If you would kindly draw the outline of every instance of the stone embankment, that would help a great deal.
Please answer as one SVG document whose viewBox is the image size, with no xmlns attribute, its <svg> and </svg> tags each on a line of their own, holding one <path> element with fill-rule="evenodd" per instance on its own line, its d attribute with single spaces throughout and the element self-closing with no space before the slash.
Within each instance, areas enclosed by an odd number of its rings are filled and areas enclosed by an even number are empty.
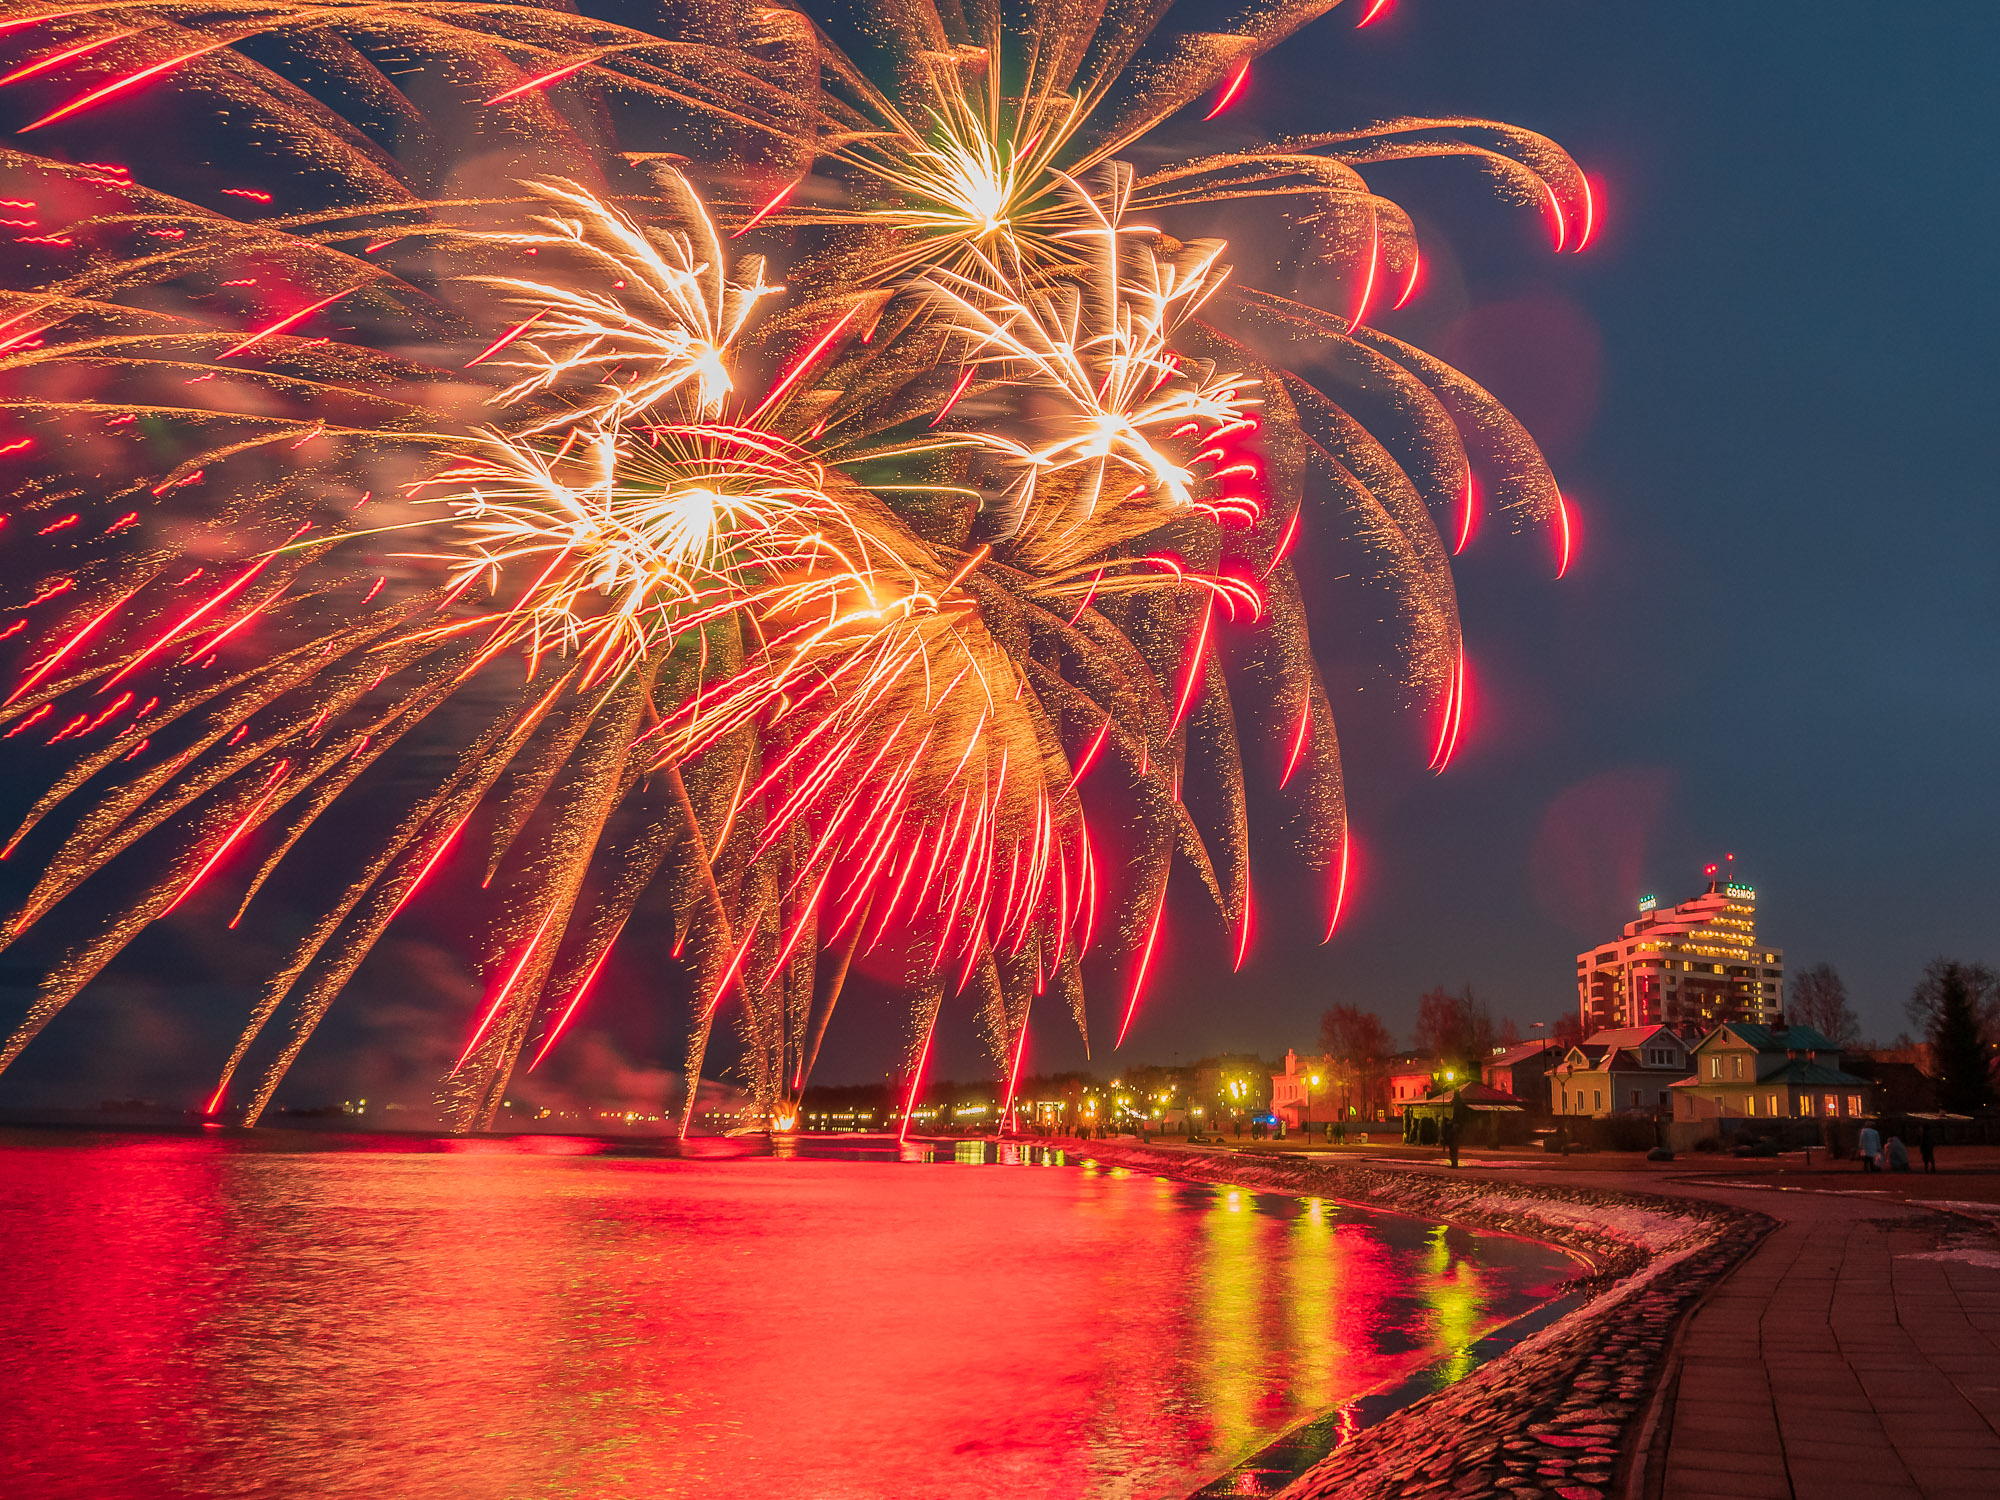
<svg viewBox="0 0 2000 1500">
<path fill-rule="evenodd" d="M 1482 1496 L 1587 1500 L 1638 1493 L 1658 1387 L 1673 1339 L 1685 1315 L 1773 1226 L 1767 1216 L 1705 1202 L 1313 1160 L 1078 1142 L 1077 1154 L 1105 1165 L 1267 1191 L 1320 1196 L 1476 1229 L 1528 1236 L 1582 1252 L 1593 1266 L 1577 1285 L 1593 1294 L 1571 1314 L 1478 1368 L 1468 1377 L 1364 1429 L 1281 1492 L 1280 1500 L 1382 1500 L 1392 1497 Z"/>
</svg>

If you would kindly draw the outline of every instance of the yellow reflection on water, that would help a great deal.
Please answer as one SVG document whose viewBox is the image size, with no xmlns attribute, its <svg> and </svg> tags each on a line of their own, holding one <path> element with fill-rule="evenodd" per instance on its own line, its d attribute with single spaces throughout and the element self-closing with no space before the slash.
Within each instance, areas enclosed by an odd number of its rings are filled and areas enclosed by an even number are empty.
<svg viewBox="0 0 2000 1500">
<path fill-rule="evenodd" d="M 1447 1226 L 1440 1224 L 1432 1232 L 1422 1261 L 1423 1276 L 1418 1279 L 1422 1300 L 1430 1312 L 1431 1342 L 1447 1351 L 1436 1371 L 1437 1386 L 1451 1385 L 1471 1372 L 1477 1362 L 1473 1353 L 1490 1298 L 1484 1277 L 1472 1262 L 1458 1256 L 1452 1247 Z"/>
<path fill-rule="evenodd" d="M 1240 1452 L 1268 1430 L 1259 1416 L 1259 1398 L 1265 1386 L 1268 1351 L 1261 1326 L 1267 1258 L 1262 1238 L 1270 1220 L 1253 1212 L 1251 1195 L 1235 1188 L 1218 1189 L 1201 1220 L 1201 1294 L 1196 1300 L 1200 1353 L 1196 1375 L 1205 1390 L 1216 1452 Z"/>
</svg>

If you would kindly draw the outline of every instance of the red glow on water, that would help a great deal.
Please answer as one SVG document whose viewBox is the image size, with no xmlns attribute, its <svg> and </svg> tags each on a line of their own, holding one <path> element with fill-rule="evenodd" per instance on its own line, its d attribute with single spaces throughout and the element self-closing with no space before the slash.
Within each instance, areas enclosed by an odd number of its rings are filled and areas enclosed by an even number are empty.
<svg viewBox="0 0 2000 1500">
<path fill-rule="evenodd" d="M 148 1137 L 64 1132 L 61 1142 L 16 1138 L 0 1159 L 10 1271 L 0 1291 L 0 1400 L 12 1494 L 140 1497 L 198 1492 L 350 1500 L 381 1496 L 492 1500 L 555 1490 L 575 1496 L 862 1497 L 908 1500 L 1187 1496 L 1280 1434 L 1449 1357 L 1544 1297 L 1574 1264 L 1530 1242 L 1474 1236 L 1333 1204 L 1170 1184 L 1147 1175 L 1032 1164 L 1026 1145 L 1001 1144 L 1002 1166 L 875 1160 L 636 1158 L 588 1138 L 550 1134 L 476 1143 L 329 1134 L 318 1151 L 212 1132 Z"/>
</svg>

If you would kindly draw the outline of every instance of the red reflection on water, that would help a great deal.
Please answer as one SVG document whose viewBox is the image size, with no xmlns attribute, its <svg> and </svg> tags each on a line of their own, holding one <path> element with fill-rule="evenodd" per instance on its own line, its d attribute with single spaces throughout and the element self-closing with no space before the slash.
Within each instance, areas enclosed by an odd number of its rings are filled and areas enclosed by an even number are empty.
<svg viewBox="0 0 2000 1500">
<path fill-rule="evenodd" d="M 515 1149 L 274 1151 L 212 1138 L 78 1141 L 0 1150 L 0 1226 L 10 1263 L 0 1299 L 0 1471 L 7 1496 L 122 1495 L 883 1497 L 1184 1494 L 1297 1422 L 1458 1350 L 1487 1326 L 1542 1299 L 1568 1263 L 1521 1241 L 1455 1239 L 1415 1222 L 1091 1169 L 759 1159 L 679 1161 L 578 1154 L 546 1138 Z"/>
</svg>

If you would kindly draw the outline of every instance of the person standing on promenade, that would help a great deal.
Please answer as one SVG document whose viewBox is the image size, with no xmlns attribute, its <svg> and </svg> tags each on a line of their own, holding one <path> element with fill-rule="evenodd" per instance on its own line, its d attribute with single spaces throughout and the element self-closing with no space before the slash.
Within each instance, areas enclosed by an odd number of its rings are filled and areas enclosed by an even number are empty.
<svg viewBox="0 0 2000 1500">
<path fill-rule="evenodd" d="M 1935 1162 L 1936 1143 L 1935 1122 L 1927 1120 L 1920 1125 L 1919 1148 L 1924 1173 L 1934 1173 L 1936 1169 Z"/>
<path fill-rule="evenodd" d="M 1881 1137 L 1875 1125 L 1872 1121 L 1863 1126 L 1859 1136 L 1858 1149 L 1864 1173 L 1877 1171 L 1877 1157 L 1881 1150 Z"/>
</svg>

